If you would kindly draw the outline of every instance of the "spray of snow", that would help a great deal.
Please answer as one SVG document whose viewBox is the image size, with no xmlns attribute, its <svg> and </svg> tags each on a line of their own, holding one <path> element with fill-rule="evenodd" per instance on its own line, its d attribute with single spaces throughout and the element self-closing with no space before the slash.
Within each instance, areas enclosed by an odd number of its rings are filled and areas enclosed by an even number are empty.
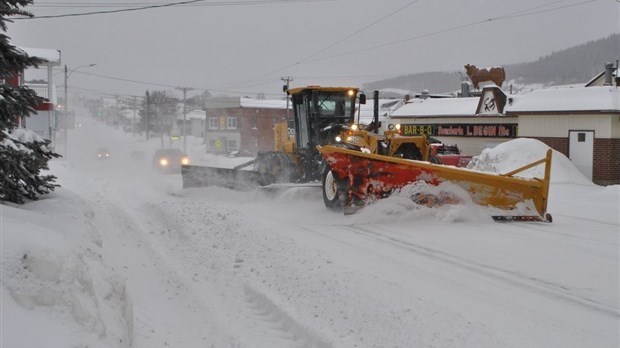
<svg viewBox="0 0 620 348">
<path fill-rule="evenodd" d="M 374 202 L 357 213 L 361 221 L 371 222 L 392 221 L 417 221 L 421 220 L 445 223 L 454 223 L 479 220 L 489 220 L 490 216 L 484 213 L 484 209 L 473 202 L 467 191 L 455 184 L 448 182 L 443 182 L 436 186 L 428 184 L 423 181 L 419 181 L 408 185 L 397 191 L 388 197 Z M 414 201 L 414 197 L 419 194 L 427 195 L 435 197 L 447 197 L 449 201 L 441 202 L 435 205 L 425 205 Z"/>
</svg>

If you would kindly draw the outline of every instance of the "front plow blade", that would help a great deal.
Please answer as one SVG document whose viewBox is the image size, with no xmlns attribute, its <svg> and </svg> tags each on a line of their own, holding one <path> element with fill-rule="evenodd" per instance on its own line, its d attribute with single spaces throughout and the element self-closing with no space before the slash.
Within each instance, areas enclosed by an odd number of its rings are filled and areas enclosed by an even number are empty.
<svg viewBox="0 0 620 348">
<path fill-rule="evenodd" d="M 318 149 L 333 173 L 338 179 L 339 187 L 345 198 L 342 204 L 346 212 L 354 211 L 371 201 L 389 196 L 392 191 L 399 190 L 409 184 L 419 181 L 435 186 L 443 182 L 454 183 L 467 191 L 473 202 L 479 205 L 497 208 L 503 212 L 497 217 L 497 221 L 542 221 L 551 222 L 551 216 L 546 212 L 550 178 L 551 150 L 547 151 L 546 157 L 506 174 L 495 174 L 435 164 L 361 152 L 328 145 Z M 524 179 L 513 175 L 538 165 L 545 165 L 544 178 Z"/>
<path fill-rule="evenodd" d="M 183 188 L 215 186 L 219 186 L 239 190 L 248 190 L 263 186 L 269 185 L 275 182 L 276 178 L 271 174 L 254 171 L 230 168 L 223 168 L 189 165 L 183 165 L 181 171 L 183 183 Z"/>
</svg>

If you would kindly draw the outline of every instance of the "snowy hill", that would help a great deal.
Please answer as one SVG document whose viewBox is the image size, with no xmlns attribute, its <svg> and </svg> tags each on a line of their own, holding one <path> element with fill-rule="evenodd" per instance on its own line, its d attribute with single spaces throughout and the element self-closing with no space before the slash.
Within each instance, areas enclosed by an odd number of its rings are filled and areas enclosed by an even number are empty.
<svg viewBox="0 0 620 348">
<path fill-rule="evenodd" d="M 506 73 L 506 81 L 504 87 L 507 91 L 512 84 L 514 91 L 530 91 L 532 86 L 539 88 L 546 86 L 574 84 L 584 84 L 604 69 L 605 62 L 614 62 L 619 59 L 620 45 L 620 34 L 616 33 L 605 38 L 589 42 L 550 54 L 535 61 L 516 64 L 503 64 L 499 61 L 494 65 L 504 65 Z M 461 78 L 465 76 L 463 67 L 458 67 L 457 71 L 432 72 L 416 73 L 378 81 L 369 82 L 364 84 L 364 90 L 401 90 L 400 96 L 428 90 L 432 93 L 443 93 L 459 91 Z M 474 64 L 477 62 L 463 62 L 463 66 L 469 63 Z M 390 93 L 394 96 L 398 93 Z"/>
</svg>

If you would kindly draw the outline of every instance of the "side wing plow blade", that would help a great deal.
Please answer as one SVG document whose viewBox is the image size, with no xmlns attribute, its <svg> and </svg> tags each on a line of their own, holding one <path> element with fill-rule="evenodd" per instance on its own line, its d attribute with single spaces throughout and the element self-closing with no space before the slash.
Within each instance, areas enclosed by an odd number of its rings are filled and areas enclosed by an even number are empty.
<svg viewBox="0 0 620 348">
<path fill-rule="evenodd" d="M 271 184 L 276 181 L 274 176 L 270 174 L 253 171 L 230 168 L 223 168 L 189 165 L 183 165 L 181 171 L 183 183 L 183 188 L 215 186 L 219 186 L 239 190 L 249 190 L 254 188 Z"/>
</svg>

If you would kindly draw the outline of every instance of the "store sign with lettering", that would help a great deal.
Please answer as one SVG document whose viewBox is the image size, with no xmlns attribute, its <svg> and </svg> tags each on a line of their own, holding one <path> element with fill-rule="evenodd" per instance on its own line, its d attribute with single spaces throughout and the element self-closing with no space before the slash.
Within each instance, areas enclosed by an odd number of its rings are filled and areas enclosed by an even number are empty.
<svg viewBox="0 0 620 348">
<path fill-rule="evenodd" d="M 403 135 L 419 135 L 442 136 L 482 137 L 491 137 L 510 138 L 517 137 L 517 124 L 401 124 L 401 130 Z"/>
</svg>

